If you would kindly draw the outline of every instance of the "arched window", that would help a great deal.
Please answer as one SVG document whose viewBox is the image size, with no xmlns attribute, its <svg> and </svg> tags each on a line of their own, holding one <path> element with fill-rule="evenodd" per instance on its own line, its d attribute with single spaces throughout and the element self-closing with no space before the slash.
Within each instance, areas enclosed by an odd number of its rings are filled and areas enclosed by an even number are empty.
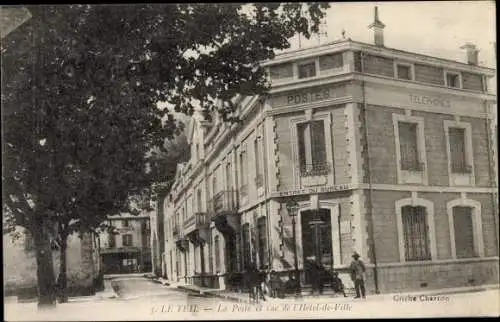
<svg viewBox="0 0 500 322">
<path fill-rule="evenodd" d="M 412 193 L 412 197 L 399 200 L 395 202 L 397 225 L 398 229 L 399 249 L 399 257 L 401 262 L 412 261 L 423 261 L 437 259 L 437 251 L 434 218 L 434 206 L 431 201 L 417 197 L 417 193 Z"/>
<path fill-rule="evenodd" d="M 403 207 L 402 208 L 402 216 L 404 240 L 405 260 L 408 261 L 431 260 L 429 229 L 427 221 L 427 217 L 426 208 L 422 206 L 412 206 L 408 205 Z"/>
</svg>

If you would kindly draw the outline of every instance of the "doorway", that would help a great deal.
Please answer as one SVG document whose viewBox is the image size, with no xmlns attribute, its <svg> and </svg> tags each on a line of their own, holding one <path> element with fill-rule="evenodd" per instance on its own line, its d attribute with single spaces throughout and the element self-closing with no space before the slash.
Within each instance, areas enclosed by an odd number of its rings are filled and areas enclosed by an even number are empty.
<svg viewBox="0 0 500 322">
<path fill-rule="evenodd" d="M 307 263 L 307 261 L 312 259 L 317 265 L 328 270 L 333 267 L 332 240 L 332 233 L 331 229 L 332 225 L 331 220 L 331 213 L 329 209 L 319 209 L 317 210 L 306 210 L 301 212 L 302 250 L 303 248 L 303 264 Z M 306 269 L 305 274 L 305 284 L 311 284 L 313 276 Z"/>
</svg>

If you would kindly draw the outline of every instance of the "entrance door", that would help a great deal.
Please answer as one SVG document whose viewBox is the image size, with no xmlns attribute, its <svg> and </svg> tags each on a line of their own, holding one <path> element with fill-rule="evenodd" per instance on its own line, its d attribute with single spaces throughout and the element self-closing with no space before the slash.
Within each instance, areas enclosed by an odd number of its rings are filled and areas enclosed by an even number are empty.
<svg viewBox="0 0 500 322">
<path fill-rule="evenodd" d="M 308 210 L 301 212 L 301 217 L 302 243 L 304 266 L 306 268 L 305 277 L 305 283 L 310 284 L 314 273 L 308 270 L 309 265 L 306 264 L 311 260 L 317 265 L 322 268 L 329 269 L 333 266 L 332 245 L 331 222 L 331 217 L 330 210 L 326 209 L 320 209 L 318 210 Z"/>
</svg>

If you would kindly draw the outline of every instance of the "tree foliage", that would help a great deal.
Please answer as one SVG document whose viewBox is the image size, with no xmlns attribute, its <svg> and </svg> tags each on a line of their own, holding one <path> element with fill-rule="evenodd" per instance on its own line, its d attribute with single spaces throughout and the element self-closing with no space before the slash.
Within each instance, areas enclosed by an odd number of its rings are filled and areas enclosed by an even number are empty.
<svg viewBox="0 0 500 322">
<path fill-rule="evenodd" d="M 192 114 L 196 103 L 200 105 L 208 119 L 212 110 L 217 109 L 227 121 L 231 119 L 230 99 L 236 95 L 265 94 L 268 88 L 264 71 L 259 62 L 273 58 L 275 50 L 289 48 L 288 39 L 298 32 L 308 37 L 315 31 L 328 5 L 321 3 L 258 3 L 253 5 L 231 4 L 198 4 L 84 5 L 47 5 L 27 6 L 33 18 L 2 40 L 2 145 L 3 159 L 2 166 L 3 202 L 13 216 L 16 224 L 35 232 L 41 219 L 63 226 L 59 231 L 86 231 L 99 225 L 106 216 L 129 210 L 129 199 L 147 189 L 160 175 L 154 168 L 161 164 L 155 151 L 167 152 L 164 143 L 182 131 L 171 110 L 156 107 L 158 102 L 168 102 L 176 112 Z M 224 103 L 215 106 L 216 99 Z"/>
</svg>

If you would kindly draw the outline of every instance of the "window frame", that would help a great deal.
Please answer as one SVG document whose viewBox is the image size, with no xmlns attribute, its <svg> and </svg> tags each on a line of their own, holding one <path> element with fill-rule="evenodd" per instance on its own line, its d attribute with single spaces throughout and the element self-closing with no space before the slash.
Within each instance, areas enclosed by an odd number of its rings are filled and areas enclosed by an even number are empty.
<svg viewBox="0 0 500 322">
<path fill-rule="evenodd" d="M 445 69 L 443 70 L 444 80 L 444 85 L 446 88 L 457 89 L 461 89 L 463 88 L 463 84 L 461 72 L 460 71 L 456 71 Z M 448 74 L 457 76 L 458 85 L 457 87 L 449 86 L 448 81 Z"/>
<path fill-rule="evenodd" d="M 435 218 L 434 205 L 432 201 L 417 197 L 416 193 L 412 193 L 412 197 L 398 200 L 395 203 L 396 218 L 397 226 L 399 250 L 399 261 L 403 263 L 407 262 L 416 263 L 433 261 L 437 259 L 437 246 L 436 241 Z M 429 239 L 429 244 L 431 257 L 429 260 L 415 261 L 407 261 L 405 257 L 404 231 L 402 213 L 402 209 L 406 206 L 410 206 L 414 207 L 419 206 L 426 208 L 426 219 L 428 227 Z"/>
<path fill-rule="evenodd" d="M 319 74 L 319 61 L 316 57 L 312 59 L 306 59 L 299 61 L 295 62 L 294 67 L 295 65 L 294 72 L 295 73 L 296 71 L 296 74 L 294 75 L 294 79 L 301 80 L 311 79 L 318 76 Z M 311 65 L 312 63 L 314 66 L 314 75 L 305 77 L 300 77 L 300 67 L 303 66 L 307 65 Z"/>
<path fill-rule="evenodd" d="M 485 257 L 484 241 L 484 237 L 482 224 L 481 203 L 475 200 L 469 199 L 462 195 L 461 198 L 456 199 L 448 202 L 446 205 L 448 217 L 450 242 L 451 256 L 453 259 L 457 259 L 456 248 L 455 232 L 454 227 L 454 215 L 453 208 L 458 206 L 471 208 L 471 212 L 473 231 L 474 251 L 477 256 L 470 258 Z M 461 258 L 465 260 L 469 258 L 467 258 Z"/>
<path fill-rule="evenodd" d="M 458 120 L 444 120 L 444 126 L 445 136 L 447 155 L 447 159 L 449 182 L 449 186 L 475 186 L 475 174 L 474 155 L 472 139 L 472 127 L 470 123 L 466 122 L 462 122 Z M 456 173 L 452 171 L 451 152 L 450 138 L 449 131 L 450 128 L 460 128 L 464 130 L 465 158 L 468 166 L 470 166 L 470 172 Z M 456 181 L 461 181 L 465 183 L 463 184 L 460 183 Z M 469 182 L 465 182 L 467 179 Z"/>
<path fill-rule="evenodd" d="M 122 243 L 123 247 L 133 247 L 133 238 L 132 234 L 123 234 L 122 237 Z M 126 239 L 126 237 L 130 237 L 130 243 L 125 243 Z"/>
<path fill-rule="evenodd" d="M 424 118 L 405 114 L 399 114 L 393 113 L 393 126 L 394 130 L 396 154 L 397 170 L 398 184 L 417 184 L 428 185 L 428 165 L 426 152 Z M 401 164 L 401 150 L 400 145 L 399 124 L 400 122 L 411 123 L 417 123 L 417 151 L 423 168 L 419 171 L 403 170 Z"/>
<path fill-rule="evenodd" d="M 394 78 L 398 80 L 409 81 L 415 81 L 415 70 L 414 65 L 413 63 L 405 62 L 394 60 L 393 65 L 394 63 Z M 410 79 L 400 78 L 398 74 L 398 66 L 402 66 L 409 67 Z"/>
</svg>

